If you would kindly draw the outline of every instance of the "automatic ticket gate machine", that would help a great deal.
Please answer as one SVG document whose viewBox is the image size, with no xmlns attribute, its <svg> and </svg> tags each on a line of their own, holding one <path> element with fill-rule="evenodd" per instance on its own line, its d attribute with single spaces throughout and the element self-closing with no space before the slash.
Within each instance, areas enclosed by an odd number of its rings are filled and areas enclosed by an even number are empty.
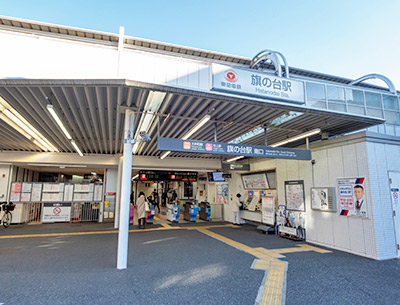
<svg viewBox="0 0 400 305">
<path fill-rule="evenodd" d="M 199 205 L 199 218 L 202 220 L 210 221 L 211 212 L 211 208 L 210 203 L 206 202 L 201 202 Z"/>
<path fill-rule="evenodd" d="M 180 210 L 179 204 L 177 202 L 173 201 L 171 203 L 167 204 L 167 219 L 168 221 L 176 223 L 179 222 Z"/>
<path fill-rule="evenodd" d="M 186 202 L 184 205 L 184 220 L 194 222 L 196 221 L 198 209 L 195 202 Z"/>
</svg>

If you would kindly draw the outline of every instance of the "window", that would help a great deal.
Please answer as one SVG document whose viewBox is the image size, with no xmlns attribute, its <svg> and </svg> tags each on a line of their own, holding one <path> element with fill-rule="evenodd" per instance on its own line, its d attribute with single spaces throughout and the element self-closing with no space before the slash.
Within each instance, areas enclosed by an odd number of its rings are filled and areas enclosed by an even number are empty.
<svg viewBox="0 0 400 305">
<path fill-rule="evenodd" d="M 373 93 L 369 92 L 365 92 L 365 96 L 366 102 L 367 107 L 373 107 L 380 108 L 382 107 L 381 103 L 380 94 Z"/>
<path fill-rule="evenodd" d="M 340 87 L 332 86 L 327 86 L 327 92 L 328 102 L 344 103 L 345 100 L 344 95 L 344 89 Z"/>
<path fill-rule="evenodd" d="M 367 115 L 370 116 L 376 117 L 383 118 L 383 111 L 378 109 L 371 108 L 367 108 Z"/>
<path fill-rule="evenodd" d="M 347 103 L 350 104 L 355 105 L 359 105 L 364 106 L 364 103 L 363 92 L 359 90 L 350 89 L 346 89 L 346 93 Z"/>
<path fill-rule="evenodd" d="M 362 115 L 365 115 L 365 111 L 364 107 L 358 106 L 348 105 L 348 112 L 350 113 Z"/>
<path fill-rule="evenodd" d="M 340 104 L 334 103 L 329 102 L 328 104 L 328 108 L 331 110 L 341 111 L 342 112 L 346 112 L 346 106 L 344 104 Z"/>
<path fill-rule="evenodd" d="M 385 109 L 399 110 L 399 104 L 397 96 L 385 95 L 383 95 L 383 101 Z"/>
<path fill-rule="evenodd" d="M 306 84 L 307 102 L 308 106 L 314 106 L 312 107 L 322 108 L 326 109 L 326 102 L 325 89 L 324 85 L 316 84 L 307 82 Z"/>
<path fill-rule="evenodd" d="M 400 125 L 400 114 L 399 112 L 391 111 L 385 111 L 385 115 L 386 123 L 398 125 Z"/>
</svg>

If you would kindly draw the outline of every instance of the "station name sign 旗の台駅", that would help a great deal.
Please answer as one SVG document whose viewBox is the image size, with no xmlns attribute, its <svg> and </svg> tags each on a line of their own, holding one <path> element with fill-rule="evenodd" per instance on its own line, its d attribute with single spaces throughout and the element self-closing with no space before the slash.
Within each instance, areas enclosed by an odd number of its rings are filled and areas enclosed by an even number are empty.
<svg viewBox="0 0 400 305">
<path fill-rule="evenodd" d="M 187 152 L 192 153 L 212 154 L 231 155 L 251 157 L 258 157 L 277 158 L 286 159 L 307 160 L 311 160 L 311 154 L 310 150 L 275 147 L 260 146 L 252 145 L 237 144 L 217 142 L 210 142 L 190 140 L 184 140 L 173 138 L 166 138 L 160 137 L 158 141 L 158 150 L 167 151 Z"/>
<path fill-rule="evenodd" d="M 278 77 L 274 75 L 260 72 L 253 70 L 245 70 L 217 64 L 212 64 L 211 68 L 212 72 L 212 79 L 211 90 L 227 92 L 240 95 L 244 95 L 265 98 L 279 99 L 298 104 L 304 104 L 305 100 L 304 95 L 304 82 L 286 78 Z"/>
</svg>

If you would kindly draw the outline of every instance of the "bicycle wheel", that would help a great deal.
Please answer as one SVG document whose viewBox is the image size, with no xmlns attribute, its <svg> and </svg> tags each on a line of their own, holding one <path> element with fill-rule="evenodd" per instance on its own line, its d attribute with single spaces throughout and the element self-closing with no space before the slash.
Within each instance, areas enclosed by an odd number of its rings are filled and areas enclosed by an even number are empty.
<svg viewBox="0 0 400 305">
<path fill-rule="evenodd" d="M 5 228 L 9 227 L 10 223 L 11 225 L 12 218 L 12 214 L 10 212 L 6 212 L 6 213 L 3 220 L 3 225 Z"/>
</svg>

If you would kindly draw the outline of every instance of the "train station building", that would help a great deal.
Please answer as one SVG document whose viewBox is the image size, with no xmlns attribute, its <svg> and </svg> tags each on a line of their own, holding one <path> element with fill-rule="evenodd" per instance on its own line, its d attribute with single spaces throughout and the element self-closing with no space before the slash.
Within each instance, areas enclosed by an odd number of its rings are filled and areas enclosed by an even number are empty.
<svg viewBox="0 0 400 305">
<path fill-rule="evenodd" d="M 155 190 L 161 199 L 165 192 L 169 202 L 171 191 L 176 191 L 181 210 L 185 204 L 200 212 L 201 203 L 210 208 L 211 220 L 234 221 L 236 195 L 240 193 L 244 208 L 239 211 L 240 221 L 271 228 L 281 235 L 378 260 L 400 257 L 400 206 L 398 197 L 400 186 L 400 121 L 399 92 L 388 78 L 379 74 L 370 74 L 354 80 L 288 66 L 291 59 L 274 50 L 262 50 L 252 58 L 248 58 L 127 36 L 122 28 L 115 34 L 0 16 L 0 132 L 0 201 L 14 202 L 13 223 L 39 223 L 89 221 L 114 222 L 116 227 L 125 227 L 129 220 L 130 195 L 137 197 L 140 191 L 150 196 Z M 365 82 L 373 78 L 381 80 L 380 86 Z"/>
</svg>

